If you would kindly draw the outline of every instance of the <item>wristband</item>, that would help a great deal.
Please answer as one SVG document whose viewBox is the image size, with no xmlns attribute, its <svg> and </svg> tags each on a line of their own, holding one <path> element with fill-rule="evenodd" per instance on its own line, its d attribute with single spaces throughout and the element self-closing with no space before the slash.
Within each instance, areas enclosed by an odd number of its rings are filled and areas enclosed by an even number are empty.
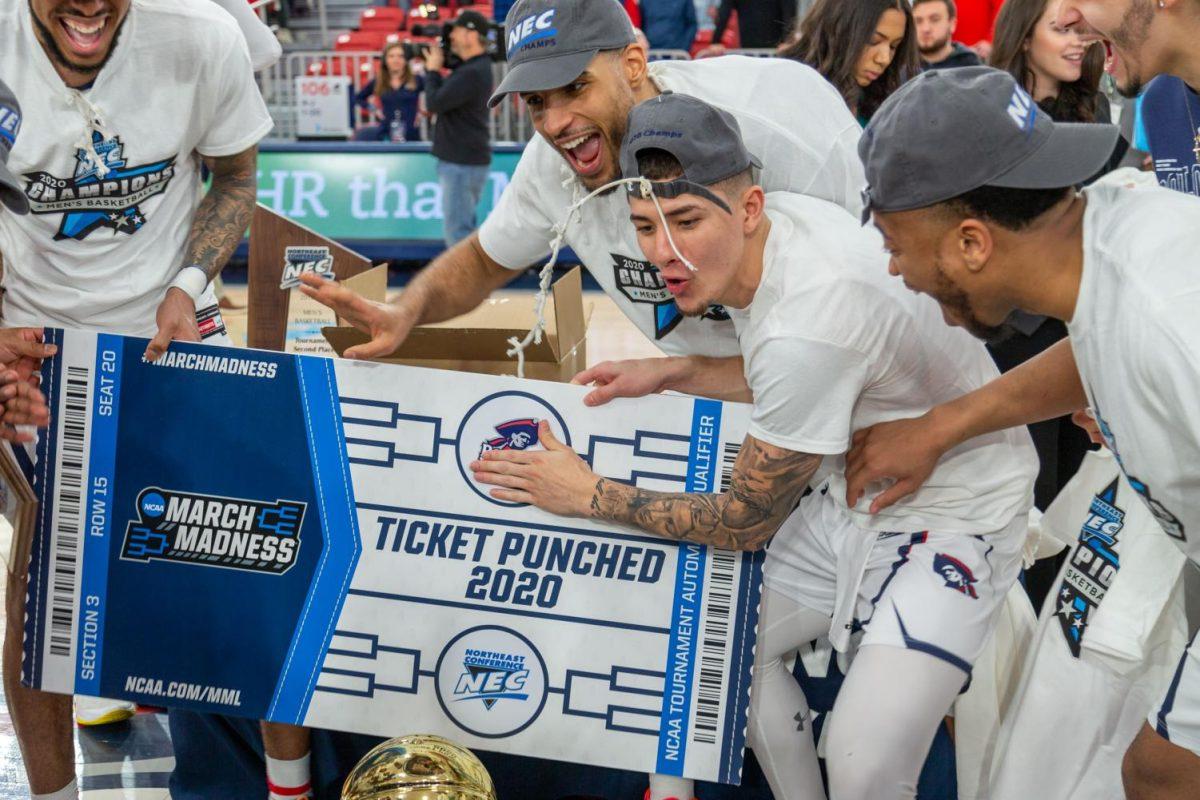
<svg viewBox="0 0 1200 800">
<path fill-rule="evenodd" d="M 193 303 L 197 302 L 200 296 L 207 287 L 209 282 L 206 272 L 198 266 L 190 265 L 180 271 L 170 285 L 183 291 L 192 299 Z"/>
</svg>

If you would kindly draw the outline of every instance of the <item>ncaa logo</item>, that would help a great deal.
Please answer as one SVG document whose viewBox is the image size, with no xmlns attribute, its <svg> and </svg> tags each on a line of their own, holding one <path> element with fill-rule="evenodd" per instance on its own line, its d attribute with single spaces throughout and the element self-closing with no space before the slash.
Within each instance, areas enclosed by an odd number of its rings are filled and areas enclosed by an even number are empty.
<svg viewBox="0 0 1200 800">
<path fill-rule="evenodd" d="M 977 580 L 972 571 L 963 562 L 949 555 L 937 553 L 934 558 L 934 570 L 941 575 L 947 587 L 955 590 L 974 599 L 978 599 L 977 593 L 973 585 Z"/>
<path fill-rule="evenodd" d="M 517 632 L 498 626 L 479 626 L 462 632 L 449 641 L 439 657 L 435 673 L 436 694 L 443 711 L 452 722 L 467 733 L 486 738 L 502 738 L 517 734 L 534 722 L 544 708 L 547 696 L 547 670 L 544 660 L 532 642 Z"/>
<path fill-rule="evenodd" d="M 477 484 L 466 466 L 489 450 L 540 450 L 538 439 L 538 421 L 547 421 L 555 437 L 567 445 L 571 445 L 570 432 L 558 411 L 536 395 L 519 391 L 505 391 L 488 396 L 476 403 L 464 416 L 456 437 L 456 452 L 459 471 L 467 485 L 479 496 L 491 503 L 506 507 L 518 507 L 524 505 L 497 500 L 488 494 L 492 487 L 485 484 Z"/>
<path fill-rule="evenodd" d="M 156 492 L 152 492 L 142 496 L 140 508 L 143 517 L 148 517 L 155 518 L 163 516 L 166 510 L 166 500 L 162 495 Z"/>
</svg>

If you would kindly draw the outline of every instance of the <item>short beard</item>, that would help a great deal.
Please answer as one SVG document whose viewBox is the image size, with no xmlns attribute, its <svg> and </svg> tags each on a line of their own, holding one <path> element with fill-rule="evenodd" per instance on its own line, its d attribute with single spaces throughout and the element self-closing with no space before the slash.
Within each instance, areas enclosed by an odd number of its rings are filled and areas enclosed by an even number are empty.
<svg viewBox="0 0 1200 800">
<path fill-rule="evenodd" d="M 1120 26 L 1113 33 L 1110 39 L 1114 47 L 1130 53 L 1148 38 L 1149 29 L 1154 19 L 1155 12 L 1151 0 L 1134 0 L 1123 16 Z M 1130 99 L 1136 98 L 1142 92 L 1143 82 L 1141 76 L 1132 72 L 1131 68 L 1132 64 L 1127 61 L 1125 67 L 1128 84 L 1116 86 L 1118 91 L 1123 97 Z M 1140 72 L 1140 62 L 1138 68 Z"/>
<path fill-rule="evenodd" d="M 924 56 L 935 53 L 943 49 L 952 40 L 948 35 L 935 44 L 928 47 L 919 47 L 919 51 L 922 56 Z"/>
<path fill-rule="evenodd" d="M 955 285 L 946 273 L 940 257 L 935 263 L 937 284 L 935 297 L 944 306 L 952 310 L 961 321 L 964 328 L 972 335 L 988 344 L 998 344 L 1009 338 L 1014 330 L 1005 324 L 997 326 L 986 325 L 978 319 L 965 292 Z"/>
<path fill-rule="evenodd" d="M 128 14 L 122 17 L 114 34 L 108 50 L 101 62 L 93 66 L 79 64 L 70 60 L 57 45 L 52 32 L 38 17 L 30 3 L 29 8 L 37 33 L 37 37 L 55 63 L 75 73 L 95 77 L 109 61 L 117 47 L 122 29 Z"/>
</svg>

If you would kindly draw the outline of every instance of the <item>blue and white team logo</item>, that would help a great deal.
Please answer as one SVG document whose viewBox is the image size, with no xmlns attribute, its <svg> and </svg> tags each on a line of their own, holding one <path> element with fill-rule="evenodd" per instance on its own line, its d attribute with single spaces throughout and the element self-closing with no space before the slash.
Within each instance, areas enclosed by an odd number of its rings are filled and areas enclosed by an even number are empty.
<svg viewBox="0 0 1200 800">
<path fill-rule="evenodd" d="M 978 581 L 970 568 L 958 559 L 944 553 L 937 553 L 934 557 L 933 569 L 943 578 L 946 586 L 974 599 L 979 599 L 974 584 Z"/>
<path fill-rule="evenodd" d="M 487 738 L 501 738 L 519 733 L 536 719 L 545 705 L 547 694 L 547 674 L 545 662 L 531 641 L 516 631 L 498 626 L 480 626 L 462 632 L 452 639 L 441 652 L 436 669 L 436 692 L 442 708 L 451 721 L 468 733 Z"/>
<path fill-rule="evenodd" d="M 534 394 L 518 391 L 506 391 L 487 396 L 474 405 L 464 416 L 456 437 L 456 454 L 459 471 L 467 485 L 480 497 L 494 504 L 507 507 L 517 507 L 521 505 L 498 500 L 490 496 L 492 486 L 476 483 L 467 466 L 490 450 L 525 450 L 540 449 L 538 427 L 540 421 L 547 421 L 555 438 L 567 445 L 571 444 L 570 433 L 563 418 L 553 406 Z"/>
<path fill-rule="evenodd" d="M 8 106 L 0 105 L 0 137 L 7 145 L 10 148 L 15 145 L 15 141 L 20 129 L 21 123 L 21 117 L 15 108 Z"/>
<path fill-rule="evenodd" d="M 555 44 L 558 31 L 555 23 L 556 9 L 550 9 L 543 12 L 533 14 L 515 22 L 508 30 L 506 43 L 507 55 L 510 60 L 518 50 L 525 50 L 548 47 Z"/>
<path fill-rule="evenodd" d="M 614 281 L 619 291 L 632 302 L 651 306 L 654 322 L 655 340 L 661 340 L 673 331 L 684 318 L 657 267 L 650 263 L 614 253 L 610 253 L 614 261 Z M 731 318 L 723 307 L 714 304 L 702 318 L 717 321 L 727 321 Z"/>
<path fill-rule="evenodd" d="M 498 435 L 485 440 L 480 447 L 480 455 L 487 451 L 498 450 L 524 450 L 538 442 L 538 430 L 539 420 L 535 418 L 524 418 L 504 422 L 494 427 Z"/>
<path fill-rule="evenodd" d="M 1150 487 L 1143 481 L 1130 474 L 1117 444 L 1114 432 L 1098 407 L 1094 405 L 1093 410 L 1097 424 L 1106 444 L 1116 459 L 1131 486 L 1142 498 L 1166 534 L 1181 542 L 1186 542 L 1186 532 L 1182 521 L 1159 500 L 1153 497 Z"/>
<path fill-rule="evenodd" d="M 42 215 L 63 214 L 55 240 L 69 239 L 82 240 L 99 228 L 107 228 L 117 233 L 132 235 L 145 225 L 147 219 L 140 205 L 165 191 L 174 175 L 175 157 L 143 165 L 130 165 L 124 156 L 124 146 L 119 137 L 104 139 L 100 133 L 92 132 L 92 142 L 98 162 L 86 149 L 76 149 L 76 165 L 72 178 L 61 178 L 42 171 L 25 174 L 26 182 L 25 193 L 29 201 L 31 213 Z M 101 176 L 100 162 L 108 170 Z"/>
<path fill-rule="evenodd" d="M 1087 516 L 1081 528 L 1079 539 L 1071 554 L 1057 598 L 1057 615 L 1072 656 L 1079 659 L 1082 639 L 1090 616 L 1105 596 L 1119 569 L 1119 539 L 1127 512 L 1116 505 L 1119 479 L 1114 479 L 1104 490 L 1094 496 Z"/>
<path fill-rule="evenodd" d="M 334 278 L 334 260 L 329 246 L 287 246 L 285 250 L 285 262 L 279 289 L 287 290 L 300 286 L 300 276 L 306 273 L 316 274 L 329 279 Z"/>
<path fill-rule="evenodd" d="M 168 561 L 221 567 L 283 575 L 297 560 L 306 503 L 281 500 L 271 502 L 182 492 L 150 487 L 140 493 L 137 503 L 138 519 L 128 522 L 121 552 L 121 559 L 141 562 Z"/>
</svg>

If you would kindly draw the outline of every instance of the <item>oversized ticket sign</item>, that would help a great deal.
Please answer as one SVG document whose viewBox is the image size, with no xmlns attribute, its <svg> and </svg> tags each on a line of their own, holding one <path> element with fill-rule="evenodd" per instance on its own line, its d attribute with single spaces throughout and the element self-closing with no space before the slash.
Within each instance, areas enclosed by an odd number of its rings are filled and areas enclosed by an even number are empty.
<svg viewBox="0 0 1200 800">
<path fill-rule="evenodd" d="M 562 517 L 493 499 L 466 468 L 485 449 L 537 449 L 537 422 L 544 420 L 600 474 L 651 489 L 715 492 L 728 477 L 749 420 L 746 407 L 664 395 L 586 409 L 581 386 L 178 343 L 154 365 L 141 360 L 146 340 L 49 330 L 60 354 L 45 364 L 43 385 L 54 413 L 36 451 L 35 490 L 43 500 L 33 541 L 23 680 L 34 687 L 388 736 L 416 732 L 443 734 L 471 747 L 732 783 L 740 781 L 762 560 L 752 555 L 672 542 L 621 527 Z"/>
</svg>

